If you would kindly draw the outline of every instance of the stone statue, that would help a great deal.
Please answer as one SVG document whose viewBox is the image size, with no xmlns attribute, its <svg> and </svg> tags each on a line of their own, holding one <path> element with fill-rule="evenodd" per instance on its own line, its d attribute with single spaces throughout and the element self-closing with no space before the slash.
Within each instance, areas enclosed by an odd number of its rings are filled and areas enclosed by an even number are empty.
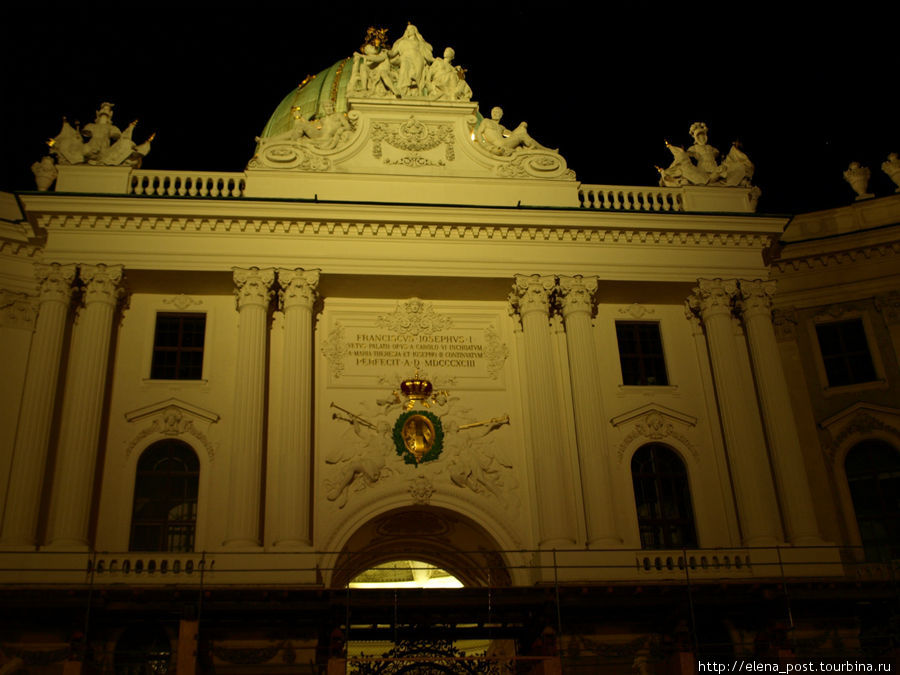
<svg viewBox="0 0 900 675">
<path fill-rule="evenodd" d="M 419 95 L 423 94 L 425 68 L 434 61 L 432 46 L 423 39 L 416 26 L 409 23 L 402 37 L 395 41 L 389 53 L 390 59 L 399 59 L 399 70 L 397 78 L 398 88 L 401 96 Z"/>
<path fill-rule="evenodd" d="M 869 168 L 865 167 L 854 161 L 850 163 L 848 169 L 843 172 L 844 178 L 857 194 L 856 201 L 874 197 L 874 194 L 868 192 L 868 184 L 871 174 Z"/>
<path fill-rule="evenodd" d="M 733 187 L 751 187 L 751 183 L 755 169 L 754 165 L 746 154 L 741 150 L 741 146 L 739 142 L 735 141 L 720 168 L 722 169 L 722 177 L 725 185 Z"/>
<path fill-rule="evenodd" d="M 690 146 L 687 150 L 688 155 L 695 161 L 698 168 L 705 172 L 709 176 L 707 183 L 712 181 L 719 173 L 718 158 L 720 154 L 718 149 L 708 144 L 708 128 L 706 124 L 702 122 L 694 122 L 688 131 L 694 140 L 694 144 Z"/>
<path fill-rule="evenodd" d="M 666 146 L 673 155 L 673 162 L 665 169 L 656 167 L 660 175 L 659 184 L 664 187 L 678 187 L 688 185 L 705 185 L 727 187 L 752 187 L 751 182 L 755 168 L 749 158 L 743 151 L 736 140 L 722 164 L 718 162 L 719 150 L 708 143 L 708 126 L 702 122 L 696 122 L 690 126 L 689 132 L 695 142 L 686 150 L 666 141 Z"/>
<path fill-rule="evenodd" d="M 392 72 L 390 56 L 385 44 L 387 29 L 377 29 L 369 26 L 364 43 L 358 52 L 353 55 L 352 74 L 347 86 L 348 95 L 356 95 L 370 97 L 382 97 L 389 96 L 400 97 L 400 93 L 396 87 Z"/>
<path fill-rule="evenodd" d="M 138 121 L 132 122 L 123 132 L 112 123 L 113 103 L 103 102 L 97 111 L 94 122 L 87 124 L 80 131 L 72 127 L 64 117 L 60 133 L 48 142 L 51 154 L 55 155 L 60 164 L 86 164 L 108 166 L 125 166 L 140 167 L 144 156 L 149 153 L 154 134 L 146 141 L 138 146 L 132 139 L 132 132 Z M 82 142 L 82 137 L 88 140 Z"/>
<path fill-rule="evenodd" d="M 291 130 L 286 132 L 289 136 L 289 140 L 302 144 L 309 144 L 321 150 L 330 150 L 340 145 L 353 130 L 352 126 L 346 115 L 335 111 L 333 102 L 327 101 L 325 105 L 325 116 L 308 120 L 300 114 L 296 108 L 293 110 L 294 122 Z"/>
<path fill-rule="evenodd" d="M 35 177 L 37 187 L 39 191 L 47 191 L 57 177 L 58 171 L 52 157 L 47 155 L 38 162 L 33 163 L 31 169 Z"/>
<path fill-rule="evenodd" d="M 513 130 L 508 129 L 500 123 L 503 113 L 502 107 L 494 107 L 491 111 L 491 117 L 483 119 L 476 132 L 476 141 L 480 142 L 490 153 L 498 155 L 510 155 L 520 148 L 538 149 L 547 150 L 530 136 L 527 131 L 527 122 L 522 122 Z"/>
<path fill-rule="evenodd" d="M 706 185 L 708 178 L 707 173 L 695 165 L 687 151 L 680 147 L 665 141 L 665 145 L 670 151 L 673 157 L 672 163 L 665 169 L 657 168 L 660 174 L 660 185 L 664 187 L 677 187 L 685 185 Z"/>
<path fill-rule="evenodd" d="M 887 159 L 881 166 L 883 172 L 888 175 L 893 182 L 898 186 L 895 190 L 895 192 L 900 192 L 900 157 L 897 153 L 893 152 L 888 155 Z"/>
<path fill-rule="evenodd" d="M 455 51 L 450 46 L 444 50 L 443 58 L 439 57 L 435 58 L 425 74 L 425 83 L 429 98 L 435 100 L 452 100 L 469 101 L 473 95 L 471 89 L 464 79 L 464 72 L 461 67 L 452 65 L 452 61 L 455 57 Z"/>
</svg>

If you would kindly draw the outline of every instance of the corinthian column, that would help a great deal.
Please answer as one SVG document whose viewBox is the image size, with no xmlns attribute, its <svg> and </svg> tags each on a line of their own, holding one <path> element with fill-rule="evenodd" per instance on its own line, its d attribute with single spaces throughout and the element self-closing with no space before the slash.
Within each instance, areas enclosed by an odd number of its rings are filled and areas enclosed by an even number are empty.
<svg viewBox="0 0 900 675">
<path fill-rule="evenodd" d="M 75 265 L 38 264 L 35 271 L 40 284 L 38 314 L 29 352 L 20 416 L 17 428 L 0 546 L 11 548 L 22 547 L 30 548 L 36 545 L 37 525 L 48 447 L 64 335 L 75 272 Z"/>
<path fill-rule="evenodd" d="M 740 281 L 741 307 L 751 353 L 752 363 L 774 466 L 778 492 L 784 512 L 786 529 L 789 540 L 796 545 L 813 545 L 821 542 L 805 465 L 803 460 L 799 437 L 771 317 L 772 297 L 775 291 L 775 281 Z"/>
<path fill-rule="evenodd" d="M 575 427 L 581 473 L 581 486 L 585 510 L 588 545 L 597 548 L 616 546 L 622 542 L 616 533 L 609 466 L 609 456 L 604 434 L 599 361 L 592 332 L 591 319 L 593 296 L 597 288 L 597 277 L 573 276 L 559 279 L 562 312 L 565 322 L 575 421 Z"/>
<path fill-rule="evenodd" d="M 229 493 L 229 509 L 227 513 L 225 545 L 236 547 L 255 547 L 260 545 L 260 511 L 264 408 L 266 373 L 266 332 L 268 307 L 272 293 L 270 289 L 274 279 L 274 269 L 254 269 L 234 269 L 233 277 L 235 282 L 239 322 L 236 369 Z"/>
<path fill-rule="evenodd" d="M 99 439 L 113 316 L 120 293 L 119 284 L 122 278 L 122 266 L 80 265 L 80 279 L 84 284 L 83 307 L 78 314 L 73 331 L 63 403 L 48 529 L 48 547 L 85 548 L 89 546 L 88 536 L 94 477 Z"/>
<path fill-rule="evenodd" d="M 753 392 L 744 390 L 742 373 L 739 369 L 741 362 L 732 325 L 732 300 L 737 291 L 737 282 L 733 280 L 712 279 L 699 281 L 694 295 L 689 298 L 689 305 L 699 310 L 705 328 L 724 435 L 745 546 L 769 546 L 779 542 L 779 517 L 775 492 L 773 487 L 762 426 Z"/>
<path fill-rule="evenodd" d="M 530 451 L 536 480 L 538 511 L 539 546 L 544 549 L 571 547 L 576 539 L 575 502 L 573 496 L 567 457 L 562 450 L 564 446 L 560 415 L 560 406 L 552 371 L 553 356 L 549 326 L 550 297 L 555 287 L 555 277 L 517 275 L 513 293 L 514 301 L 522 321 L 525 351 L 527 395 L 526 408 L 528 414 L 531 443 Z"/>
<path fill-rule="evenodd" d="M 282 547 L 310 546 L 309 513 L 310 494 L 311 428 L 312 307 L 316 297 L 316 288 L 319 278 L 319 270 L 277 269 L 281 289 L 280 295 L 284 316 L 284 344 L 281 401 L 280 432 L 277 436 L 278 493 L 276 499 L 278 514 L 276 545 Z"/>
</svg>

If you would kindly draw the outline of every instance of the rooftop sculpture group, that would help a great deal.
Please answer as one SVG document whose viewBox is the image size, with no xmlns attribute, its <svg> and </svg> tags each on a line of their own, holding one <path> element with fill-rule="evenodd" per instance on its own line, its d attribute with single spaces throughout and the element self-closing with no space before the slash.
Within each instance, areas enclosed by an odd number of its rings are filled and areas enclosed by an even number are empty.
<svg viewBox="0 0 900 675">
<path fill-rule="evenodd" d="M 321 74 L 308 76 L 291 95 L 290 117 L 280 116 L 267 134 L 257 138 L 258 146 L 248 168 L 271 168 L 320 172 L 376 169 L 358 149 L 366 144 L 378 165 L 422 173 L 431 171 L 482 172 L 513 178 L 575 178 L 557 151 L 540 145 L 529 133 L 525 121 L 511 130 L 500 123 L 504 111 L 496 106 L 488 119 L 476 115 L 471 89 L 465 80 L 465 71 L 453 63 L 455 51 L 448 46 L 441 57 L 434 57 L 432 45 L 423 38 L 415 25 L 408 24 L 402 36 L 390 46 L 385 28 L 368 27 L 361 49 Z M 421 110 L 405 106 L 421 103 Z M 466 105 L 431 105 L 435 102 Z M 392 106 L 397 102 L 404 104 L 393 111 Z M 376 106 L 383 109 L 373 118 Z"/>
<path fill-rule="evenodd" d="M 451 100 L 468 101 L 473 94 L 464 77 L 465 71 L 452 63 L 456 53 L 450 46 L 445 49 L 442 57 L 434 58 L 432 45 L 426 42 L 414 25 L 409 24 L 403 35 L 389 48 L 386 43 L 387 29 L 370 27 L 359 52 L 354 53 L 351 77 L 347 86 L 348 95 L 363 97 L 392 97 L 401 98 L 418 97 L 433 100 Z"/>
<path fill-rule="evenodd" d="M 140 167 L 144 156 L 148 154 L 155 134 L 151 135 L 144 143 L 138 144 L 131 138 L 138 120 L 131 122 L 123 132 L 112 123 L 113 103 L 103 101 L 96 112 L 94 121 L 79 129 L 77 123 L 74 128 L 64 116 L 61 129 L 57 136 L 48 141 L 51 155 L 55 156 L 56 162 L 61 165 L 72 165 L 85 164 L 101 166 L 121 166 Z M 40 161 L 33 164 L 32 169 L 40 190 L 46 190 L 58 174 L 51 156 L 46 156 Z"/>
<path fill-rule="evenodd" d="M 673 160 L 669 167 L 663 169 L 657 166 L 660 176 L 660 187 L 678 187 L 688 185 L 701 185 L 735 187 L 752 187 L 752 179 L 755 167 L 748 157 L 740 148 L 740 144 L 736 141 L 723 161 L 718 163 L 720 153 L 718 149 L 708 144 L 708 126 L 702 122 L 694 122 L 689 131 L 695 143 L 686 150 L 666 141 L 666 146 L 673 155 Z"/>
</svg>

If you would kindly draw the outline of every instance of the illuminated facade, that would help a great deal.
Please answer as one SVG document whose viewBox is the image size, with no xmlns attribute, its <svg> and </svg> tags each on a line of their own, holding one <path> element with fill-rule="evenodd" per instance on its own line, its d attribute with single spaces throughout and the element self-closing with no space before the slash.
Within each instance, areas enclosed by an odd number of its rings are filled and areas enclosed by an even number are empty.
<svg viewBox="0 0 900 675">
<path fill-rule="evenodd" d="M 446 636 L 481 640 L 489 653 L 547 673 L 567 663 L 567 672 L 688 672 L 691 651 L 783 657 L 803 639 L 866 646 L 868 624 L 881 621 L 885 562 L 894 558 L 900 514 L 886 514 L 900 441 L 897 230 L 900 196 L 887 197 L 793 219 L 757 215 L 746 164 L 722 162 L 721 180 L 700 185 L 674 163 L 660 188 L 582 185 L 557 151 L 542 147 L 522 124 L 514 130 L 481 115 L 447 54 L 438 60 L 409 29 L 390 51 L 372 34 L 363 50 L 301 85 L 276 110 L 245 173 L 147 171 L 129 166 L 58 162 L 55 190 L 2 195 L 3 393 L 0 456 L 2 519 L 0 575 L 12 607 L 0 636 L 9 672 L 137 672 L 140 663 L 182 672 L 319 672 L 344 672 L 345 642 Z M 467 587 L 418 602 L 414 596 L 347 594 L 347 582 L 380 564 L 413 559 L 447 571 Z M 787 601 L 785 579 L 806 589 L 828 580 L 830 615 L 813 592 Z M 871 611 L 865 617 L 850 589 L 860 586 Z M 723 587 L 730 606 L 716 604 Z"/>
</svg>

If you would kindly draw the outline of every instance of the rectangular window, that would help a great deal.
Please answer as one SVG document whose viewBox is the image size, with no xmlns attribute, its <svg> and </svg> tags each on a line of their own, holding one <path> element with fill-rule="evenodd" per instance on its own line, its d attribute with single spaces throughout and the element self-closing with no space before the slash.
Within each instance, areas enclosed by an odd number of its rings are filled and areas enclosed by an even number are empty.
<svg viewBox="0 0 900 675">
<path fill-rule="evenodd" d="M 616 328 L 623 383 L 628 386 L 655 386 L 669 385 L 667 376 L 659 326 L 657 322 L 622 322 L 616 321 Z"/>
<path fill-rule="evenodd" d="M 835 387 L 873 381 L 877 378 L 862 319 L 857 318 L 843 321 L 816 324 L 816 332 L 825 369 L 829 387 Z"/>
<path fill-rule="evenodd" d="M 156 319 L 151 375 L 151 379 L 176 380 L 198 380 L 202 378 L 203 353 L 204 349 L 206 315 L 195 313 L 158 313 Z"/>
</svg>

